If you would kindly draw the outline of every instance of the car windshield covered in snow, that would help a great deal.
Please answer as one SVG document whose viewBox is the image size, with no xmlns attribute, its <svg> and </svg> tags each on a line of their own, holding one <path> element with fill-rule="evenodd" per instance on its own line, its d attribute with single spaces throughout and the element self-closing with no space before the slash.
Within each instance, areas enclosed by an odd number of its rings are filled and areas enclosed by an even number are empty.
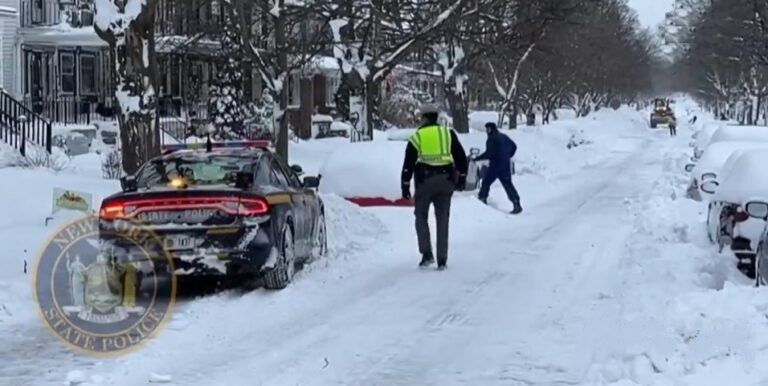
<svg viewBox="0 0 768 386">
<path fill-rule="evenodd" d="M 250 171 L 254 162 L 252 158 L 242 157 L 231 155 L 204 154 L 191 156 L 167 157 L 153 160 L 143 166 L 136 176 L 137 186 L 144 188 L 165 187 L 175 179 L 183 178 L 186 184 L 191 186 L 198 185 L 210 185 L 233 184 L 236 173 L 242 171 Z"/>
</svg>

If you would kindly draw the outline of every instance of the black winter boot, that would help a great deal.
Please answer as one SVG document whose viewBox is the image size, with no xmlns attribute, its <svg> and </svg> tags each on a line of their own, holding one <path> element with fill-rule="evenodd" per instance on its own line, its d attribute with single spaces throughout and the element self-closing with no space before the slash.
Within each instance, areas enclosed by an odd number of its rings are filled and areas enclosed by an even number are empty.
<svg viewBox="0 0 768 386">
<path fill-rule="evenodd" d="M 435 260 L 432 254 L 430 253 L 424 253 L 426 254 L 422 254 L 422 259 L 420 263 L 419 262 L 419 267 L 420 267 L 424 268 L 429 266 L 435 262 Z"/>
<path fill-rule="evenodd" d="M 519 200 L 513 202 L 513 209 L 511 212 L 511 214 L 518 214 L 522 212 L 523 211 L 521 206 Z"/>
</svg>

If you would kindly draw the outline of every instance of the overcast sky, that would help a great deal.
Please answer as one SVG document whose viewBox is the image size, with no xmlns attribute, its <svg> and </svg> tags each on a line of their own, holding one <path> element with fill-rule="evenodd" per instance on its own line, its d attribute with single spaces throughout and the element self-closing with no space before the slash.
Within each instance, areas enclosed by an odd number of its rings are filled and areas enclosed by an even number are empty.
<svg viewBox="0 0 768 386">
<path fill-rule="evenodd" d="M 629 5 L 637 11 L 640 22 L 645 26 L 650 27 L 655 26 L 663 21 L 665 13 L 672 9 L 673 0 L 629 0 Z"/>
</svg>

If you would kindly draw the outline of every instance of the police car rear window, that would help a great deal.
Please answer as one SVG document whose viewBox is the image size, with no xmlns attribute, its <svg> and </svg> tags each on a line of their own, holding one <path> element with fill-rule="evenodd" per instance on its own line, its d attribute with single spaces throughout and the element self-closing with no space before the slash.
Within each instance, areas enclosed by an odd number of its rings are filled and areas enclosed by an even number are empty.
<svg viewBox="0 0 768 386">
<path fill-rule="evenodd" d="M 187 185 L 215 185 L 222 184 L 231 185 L 234 180 L 234 174 L 241 171 L 251 171 L 253 162 L 252 158 L 236 157 L 223 155 L 213 156 L 203 157 L 186 157 L 159 159 L 144 165 L 137 175 L 136 180 L 139 187 L 148 188 L 166 186 L 174 179 L 183 179 Z"/>
</svg>

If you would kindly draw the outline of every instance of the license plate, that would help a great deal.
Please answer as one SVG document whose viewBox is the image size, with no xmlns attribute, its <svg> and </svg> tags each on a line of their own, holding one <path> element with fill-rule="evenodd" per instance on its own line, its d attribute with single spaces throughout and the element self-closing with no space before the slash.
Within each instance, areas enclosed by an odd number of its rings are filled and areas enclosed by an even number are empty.
<svg viewBox="0 0 768 386">
<path fill-rule="evenodd" d="M 169 250 L 190 249 L 195 248 L 195 239 L 189 236 L 183 235 L 173 235 L 165 237 L 165 248 Z"/>
</svg>

